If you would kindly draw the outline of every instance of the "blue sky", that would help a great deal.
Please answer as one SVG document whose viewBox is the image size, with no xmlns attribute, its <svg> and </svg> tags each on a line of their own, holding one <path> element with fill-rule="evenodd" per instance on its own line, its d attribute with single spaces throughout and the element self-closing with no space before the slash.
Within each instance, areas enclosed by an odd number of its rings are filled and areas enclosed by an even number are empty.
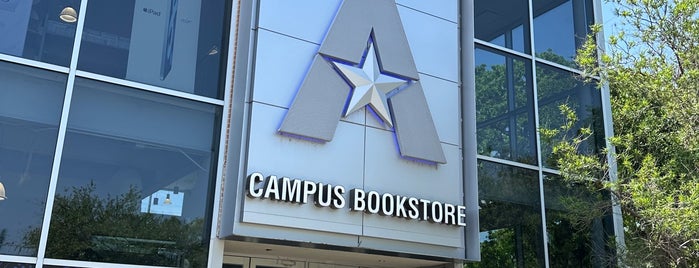
<svg viewBox="0 0 699 268">
<path fill-rule="evenodd" d="M 603 13 L 603 19 L 602 23 L 604 28 L 605 36 L 608 40 L 608 38 L 611 34 L 616 32 L 614 24 L 618 23 L 619 19 L 614 15 L 614 9 L 616 5 L 614 3 L 610 3 L 606 0 L 600 0 L 602 1 Z"/>
</svg>

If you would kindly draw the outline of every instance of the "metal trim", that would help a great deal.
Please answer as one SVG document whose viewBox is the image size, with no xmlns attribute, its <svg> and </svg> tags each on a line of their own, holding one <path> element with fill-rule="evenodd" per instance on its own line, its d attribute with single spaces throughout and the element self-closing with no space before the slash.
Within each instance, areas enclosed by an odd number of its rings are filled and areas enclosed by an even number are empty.
<svg viewBox="0 0 699 268">
<path fill-rule="evenodd" d="M 224 100 L 220 100 L 185 92 L 155 86 L 132 81 L 116 78 L 84 71 L 76 71 L 76 76 L 83 78 L 87 78 L 100 81 L 133 88 L 176 97 L 207 103 L 220 106 L 224 105 Z"/>
<path fill-rule="evenodd" d="M 494 49 L 498 51 L 504 52 L 524 58 L 531 60 L 533 59 L 532 55 L 524 53 L 511 49 L 497 45 L 478 39 L 474 38 L 474 42 L 479 45 Z"/>
<path fill-rule="evenodd" d="M 4 61 L 38 68 L 56 72 L 67 73 L 69 72 L 69 67 L 66 67 L 47 63 L 28 59 L 0 53 L 0 61 Z"/>
<path fill-rule="evenodd" d="M 82 14 L 78 17 L 74 42 L 65 94 L 59 126 L 58 130 L 58 134 L 52 167 L 50 180 L 42 226 L 38 250 L 36 268 L 42 268 L 45 256 L 49 230 L 58 179 L 67 127 L 67 123 L 71 104 L 79 54 L 87 11 L 87 4 L 88 0 L 82 0 L 80 6 L 80 10 Z"/>
<path fill-rule="evenodd" d="M 532 165 L 513 161 L 504 159 L 487 156 L 482 155 L 478 154 L 477 157 L 478 160 L 481 160 L 495 163 L 508 165 L 526 169 L 533 170 L 535 171 L 539 169 L 539 167 L 535 165 Z"/>
<path fill-rule="evenodd" d="M 475 43 L 474 0 L 463 0 L 459 2 L 460 16 L 460 51 L 461 63 L 459 67 L 461 84 L 460 92 L 461 124 L 462 164 L 462 170 L 464 205 L 467 209 L 467 226 L 464 230 L 465 236 L 465 259 L 470 260 L 480 261 L 481 257 L 480 246 L 480 221 L 478 207 L 479 196 L 478 191 L 477 146 L 476 100 L 475 79 Z"/>
<path fill-rule="evenodd" d="M 550 268 L 548 246 L 548 235 L 546 225 L 546 217 L 543 178 L 543 166 L 541 140 L 539 129 L 540 125 L 539 119 L 538 90 L 536 66 L 536 60 L 531 60 L 532 68 L 532 80 L 533 84 L 532 87 L 534 96 L 533 100 L 535 125 L 536 133 L 536 141 L 539 185 L 540 205 L 542 234 L 544 254 L 544 261 L 545 267 Z M 533 56 L 535 53 L 534 22 L 533 5 L 532 0 L 528 0 L 528 4 L 529 20 L 531 24 L 529 29 L 530 39 L 530 50 Z"/>
<path fill-rule="evenodd" d="M 235 66 L 233 61 L 237 48 L 237 44 L 238 22 L 240 14 L 240 0 L 232 2 L 229 16 L 228 47 L 226 63 L 226 73 L 224 88 L 224 102 L 219 130 L 218 158 L 217 163 L 215 188 L 213 197 L 212 218 L 210 230 L 208 262 L 207 267 L 221 267 L 224 262 L 225 243 L 217 238 L 221 226 L 220 221 L 222 210 L 224 182 L 225 180 L 225 167 L 227 159 L 228 147 L 228 139 L 231 126 L 229 123 L 231 120 L 232 100 L 233 71 Z"/>
</svg>

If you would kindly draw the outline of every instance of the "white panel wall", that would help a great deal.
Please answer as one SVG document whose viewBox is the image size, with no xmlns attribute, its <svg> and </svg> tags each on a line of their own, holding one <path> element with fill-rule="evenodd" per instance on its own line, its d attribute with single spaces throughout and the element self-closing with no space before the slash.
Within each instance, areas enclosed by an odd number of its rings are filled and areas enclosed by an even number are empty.
<svg viewBox="0 0 699 268">
<path fill-rule="evenodd" d="M 428 102 L 447 160 L 447 165 L 433 165 L 401 158 L 393 130 L 384 128 L 373 114 L 364 109 L 341 119 L 332 142 L 320 143 L 279 135 L 277 131 L 342 1 L 338 0 L 259 0 L 258 28 L 252 27 L 256 38 L 251 49 L 255 60 L 252 68 L 250 119 L 246 158 L 240 179 L 253 172 L 345 186 L 348 191 L 353 188 L 427 199 L 461 205 L 463 201 L 459 76 L 459 56 L 457 14 L 457 0 L 421 1 L 398 0 L 398 8 Z M 430 222 L 403 219 L 352 211 L 347 207 L 340 209 L 320 208 L 310 204 L 296 204 L 246 197 L 243 189 L 238 189 L 241 212 L 233 231 L 234 235 L 369 248 L 376 250 L 396 251 L 463 259 L 464 236 L 463 228 Z"/>
</svg>

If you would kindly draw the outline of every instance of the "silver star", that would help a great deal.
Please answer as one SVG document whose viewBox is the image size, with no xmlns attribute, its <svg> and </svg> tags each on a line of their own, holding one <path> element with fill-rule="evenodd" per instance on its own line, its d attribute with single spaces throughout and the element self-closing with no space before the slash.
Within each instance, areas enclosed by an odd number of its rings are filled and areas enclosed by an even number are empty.
<svg viewBox="0 0 699 268">
<path fill-rule="evenodd" d="M 379 65 L 373 43 L 371 43 L 367 56 L 361 68 L 333 62 L 333 63 L 340 71 L 345 78 L 350 81 L 354 89 L 352 95 L 345 117 L 367 105 L 369 105 L 376 113 L 389 127 L 393 127 L 390 111 L 387 104 L 387 99 L 386 95 L 393 90 L 408 82 L 407 81 L 382 74 Z"/>
</svg>

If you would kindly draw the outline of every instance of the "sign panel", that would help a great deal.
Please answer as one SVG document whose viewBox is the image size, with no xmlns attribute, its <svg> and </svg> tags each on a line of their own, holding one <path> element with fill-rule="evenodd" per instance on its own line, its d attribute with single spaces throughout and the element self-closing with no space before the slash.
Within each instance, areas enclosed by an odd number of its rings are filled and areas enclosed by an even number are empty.
<svg viewBox="0 0 699 268">
<path fill-rule="evenodd" d="M 464 254 L 464 229 L 468 220 L 464 197 L 460 117 L 458 26 L 456 22 L 401 5 L 392 0 L 305 0 L 301 1 L 261 0 L 253 29 L 251 81 L 247 101 L 240 98 L 248 114 L 244 119 L 248 130 L 241 138 L 243 155 L 236 185 L 228 183 L 226 189 L 235 188 L 236 214 L 230 214 L 224 202 L 224 221 L 236 221 L 232 224 L 223 223 L 222 237 L 233 235 L 296 241 L 463 258 Z M 457 10 L 457 1 L 442 1 L 443 10 Z M 226 200 L 234 195 L 228 190 Z"/>
</svg>

